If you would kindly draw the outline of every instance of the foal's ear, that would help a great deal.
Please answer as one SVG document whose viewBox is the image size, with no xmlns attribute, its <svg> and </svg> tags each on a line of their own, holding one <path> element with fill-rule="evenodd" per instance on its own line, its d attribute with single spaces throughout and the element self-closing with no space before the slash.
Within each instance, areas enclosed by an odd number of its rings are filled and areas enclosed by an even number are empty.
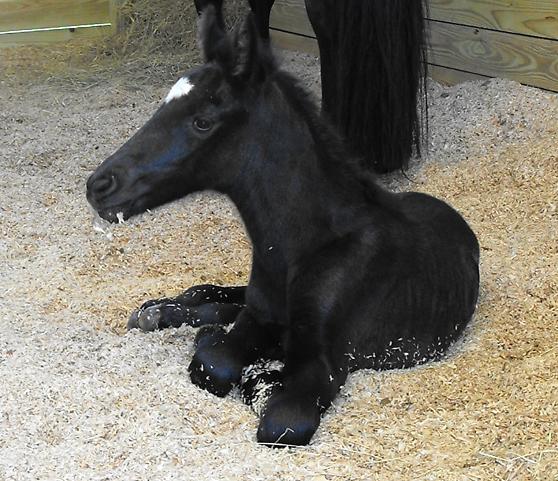
<svg viewBox="0 0 558 481">
<path fill-rule="evenodd" d="M 221 2 L 217 2 L 217 5 L 209 4 L 202 9 L 198 29 L 199 41 L 205 61 L 208 62 L 215 60 L 223 60 L 231 55 L 229 40 L 224 30 L 224 23 L 220 6 Z"/>
<path fill-rule="evenodd" d="M 253 14 L 250 13 L 247 17 L 235 36 L 233 48 L 234 59 L 231 74 L 233 78 L 242 82 L 261 82 L 272 68 L 273 64 L 271 52 L 268 42 L 264 41 L 260 35 Z"/>
</svg>

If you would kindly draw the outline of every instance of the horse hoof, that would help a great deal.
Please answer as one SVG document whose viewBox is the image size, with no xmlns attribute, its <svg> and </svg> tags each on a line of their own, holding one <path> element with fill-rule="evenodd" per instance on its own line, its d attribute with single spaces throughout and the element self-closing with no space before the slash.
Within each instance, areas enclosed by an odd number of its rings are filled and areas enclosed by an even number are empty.
<svg viewBox="0 0 558 481">
<path fill-rule="evenodd" d="M 162 318 L 161 304 L 157 304 L 144 308 L 140 308 L 132 313 L 127 324 L 127 330 L 137 328 L 145 332 L 149 332 L 157 330 L 159 328 Z"/>
<path fill-rule="evenodd" d="M 257 437 L 258 442 L 272 447 L 303 446 L 308 444 L 319 426 L 320 422 L 320 409 L 317 400 L 305 397 L 301 398 L 287 392 L 281 392 L 271 396 L 268 402 L 258 428 Z"/>
<path fill-rule="evenodd" d="M 215 345 L 208 345 L 204 343 L 202 346 L 198 347 L 189 367 L 190 377 L 192 382 L 199 387 L 219 397 L 225 397 L 240 380 L 243 365 L 228 350 L 221 342 Z"/>
<path fill-rule="evenodd" d="M 137 329 L 139 328 L 138 321 L 138 320 L 140 309 L 136 309 L 131 314 L 127 323 L 127 330 Z"/>
</svg>

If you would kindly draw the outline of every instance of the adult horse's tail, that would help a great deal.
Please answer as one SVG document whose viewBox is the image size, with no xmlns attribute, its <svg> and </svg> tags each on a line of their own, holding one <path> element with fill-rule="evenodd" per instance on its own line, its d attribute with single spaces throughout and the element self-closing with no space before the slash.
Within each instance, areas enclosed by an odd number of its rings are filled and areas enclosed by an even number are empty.
<svg viewBox="0 0 558 481">
<path fill-rule="evenodd" d="M 373 169 L 379 172 L 387 172 L 405 167 L 413 152 L 420 153 L 422 133 L 426 126 L 425 8 L 420 0 L 306 0 L 307 11 L 319 42 L 322 70 L 322 95 L 323 109 L 345 137 L 356 153 L 360 154 Z"/>
</svg>

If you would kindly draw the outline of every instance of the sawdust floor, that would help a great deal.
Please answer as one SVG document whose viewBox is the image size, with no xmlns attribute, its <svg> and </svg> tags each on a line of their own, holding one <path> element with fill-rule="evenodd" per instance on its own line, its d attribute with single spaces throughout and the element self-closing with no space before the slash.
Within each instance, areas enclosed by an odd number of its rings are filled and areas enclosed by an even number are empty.
<svg viewBox="0 0 558 481">
<path fill-rule="evenodd" d="M 399 175 L 383 179 L 394 188 L 426 191 L 449 201 L 467 218 L 478 235 L 482 248 L 482 296 L 475 321 L 448 360 L 409 371 L 353 374 L 309 447 L 295 450 L 272 450 L 255 444 L 256 417 L 235 396 L 220 400 L 190 385 L 187 373 L 194 333 L 190 327 L 150 334 L 123 332 L 128 313 L 145 299 L 172 294 L 195 283 L 244 284 L 249 273 L 250 247 L 233 206 L 216 194 L 198 194 L 112 229 L 113 241 L 93 230 L 83 190 L 88 174 L 138 128 L 155 109 L 167 89 L 123 86 L 118 80 L 77 90 L 47 83 L 16 87 L 0 85 L 0 472 L 1 480 L 316 480 L 558 480 L 558 97 L 500 79 L 448 88 L 431 84 L 431 143 L 429 160 L 411 168 L 408 181 Z M 316 58 L 288 54 L 284 62 L 316 90 L 318 74 Z"/>
</svg>

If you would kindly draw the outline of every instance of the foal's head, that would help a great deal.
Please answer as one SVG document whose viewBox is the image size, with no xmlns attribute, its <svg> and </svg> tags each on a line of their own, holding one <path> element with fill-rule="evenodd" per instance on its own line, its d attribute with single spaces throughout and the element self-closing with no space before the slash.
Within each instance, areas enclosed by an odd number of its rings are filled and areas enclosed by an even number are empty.
<svg viewBox="0 0 558 481">
<path fill-rule="evenodd" d="M 268 44 L 260 39 L 252 18 L 248 17 L 243 26 L 231 35 L 224 34 L 220 14 L 209 6 L 203 13 L 200 26 L 201 45 L 206 63 L 186 73 L 172 88 L 161 106 L 150 120 L 114 154 L 104 161 L 87 181 L 87 199 L 103 218 L 114 222 L 121 216 L 127 218 L 186 195 L 196 190 L 221 188 L 238 174 L 243 167 L 243 160 L 250 155 L 248 139 L 257 135 L 252 113 L 261 107 L 257 101 L 275 69 Z"/>
</svg>

